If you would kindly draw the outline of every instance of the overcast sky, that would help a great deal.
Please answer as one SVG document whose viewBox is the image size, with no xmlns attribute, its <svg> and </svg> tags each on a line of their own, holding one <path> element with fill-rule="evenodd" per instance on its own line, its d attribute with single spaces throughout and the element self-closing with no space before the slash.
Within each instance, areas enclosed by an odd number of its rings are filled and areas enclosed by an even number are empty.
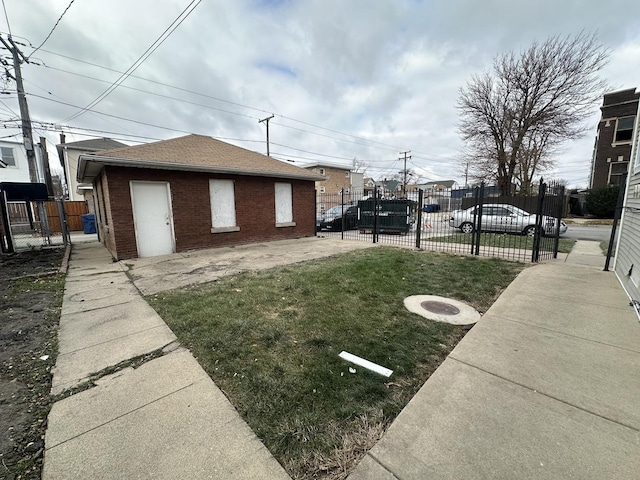
<svg viewBox="0 0 640 480">
<path fill-rule="evenodd" d="M 412 157 L 407 166 L 421 174 L 424 181 L 450 179 L 464 183 L 461 165 L 463 144 L 456 129 L 460 118 L 455 107 L 459 91 L 472 76 L 489 69 L 495 56 L 510 50 L 518 52 L 553 35 L 574 35 L 580 32 L 595 33 L 612 54 L 602 76 L 613 89 L 640 87 L 640 0 L 548 0 L 445 0 L 423 1 L 377 0 L 204 0 L 139 67 L 132 75 L 95 107 L 90 112 L 68 119 L 101 94 L 151 46 L 192 0 L 75 0 L 43 47 L 30 58 L 33 62 L 22 67 L 32 120 L 50 124 L 47 128 L 36 122 L 34 136 L 46 135 L 53 145 L 59 141 L 54 125 L 66 133 L 68 141 L 85 140 L 92 135 L 116 138 L 129 143 L 182 136 L 186 131 L 212 136 L 266 154 L 265 125 L 257 121 L 274 113 L 270 126 L 271 153 L 274 157 L 292 160 L 300 166 L 316 161 L 347 165 L 355 158 L 368 164 L 367 175 L 381 180 L 403 169 L 398 153 L 410 149 Z M 21 47 L 27 56 L 43 41 L 71 0 L 4 0 L 7 15 L 0 14 L 0 30 L 28 46 Z M 544 176 L 567 180 L 570 186 L 587 186 L 599 105 L 594 105 L 591 134 L 569 143 L 557 157 L 556 168 Z M 15 95 L 1 95 L 0 120 L 15 119 L 18 107 Z M 14 129 L 5 129 L 5 136 L 19 132 Z M 5 84 L 6 90 L 16 89 L 12 82 Z"/>
</svg>

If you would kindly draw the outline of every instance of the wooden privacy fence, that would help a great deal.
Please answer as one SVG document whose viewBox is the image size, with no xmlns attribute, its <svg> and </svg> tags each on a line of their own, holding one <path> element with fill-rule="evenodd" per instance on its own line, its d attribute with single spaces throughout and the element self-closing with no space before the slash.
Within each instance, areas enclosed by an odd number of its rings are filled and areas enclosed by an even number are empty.
<svg viewBox="0 0 640 480">
<path fill-rule="evenodd" d="M 7 202 L 7 208 L 9 217 L 14 233 L 20 233 L 23 229 L 25 232 L 31 230 L 28 209 L 28 204 L 25 202 Z M 83 225 L 81 216 L 87 213 L 86 201 L 65 201 L 64 206 L 67 216 L 67 222 L 69 231 L 83 231 Z M 58 204 L 54 201 L 43 202 L 45 206 L 49 228 L 50 232 L 62 232 Z M 34 205 L 32 209 L 33 221 L 38 222 L 40 221 L 38 209 Z"/>
<path fill-rule="evenodd" d="M 81 216 L 87 213 L 86 201 L 65 201 L 64 206 L 67 217 L 67 222 L 69 231 L 83 231 L 83 225 Z M 46 209 L 50 230 L 53 232 L 60 232 L 61 230 L 60 220 L 58 206 L 55 202 L 45 202 Z"/>
</svg>

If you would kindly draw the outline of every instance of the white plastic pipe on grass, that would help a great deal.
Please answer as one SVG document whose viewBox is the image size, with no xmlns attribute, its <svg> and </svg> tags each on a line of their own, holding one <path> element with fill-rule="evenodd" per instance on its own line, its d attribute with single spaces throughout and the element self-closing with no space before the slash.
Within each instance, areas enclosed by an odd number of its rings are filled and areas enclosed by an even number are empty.
<svg viewBox="0 0 640 480">
<path fill-rule="evenodd" d="M 389 369 L 374 363 L 345 351 L 342 351 L 339 355 L 339 357 L 347 361 L 360 366 L 367 369 L 384 376 L 388 377 L 394 372 Z"/>
</svg>

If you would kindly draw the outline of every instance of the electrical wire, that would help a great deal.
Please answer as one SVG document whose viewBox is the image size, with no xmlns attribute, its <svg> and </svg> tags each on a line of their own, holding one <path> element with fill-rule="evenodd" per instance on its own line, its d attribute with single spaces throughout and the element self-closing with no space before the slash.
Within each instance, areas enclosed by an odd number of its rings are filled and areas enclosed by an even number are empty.
<svg viewBox="0 0 640 480">
<path fill-rule="evenodd" d="M 35 49 L 27 58 L 27 60 L 44 45 L 51 36 L 56 28 L 75 0 L 71 0 L 67 7 L 64 10 L 58 19 L 49 33 L 40 45 L 37 47 Z M 4 0 L 3 0 L 3 4 L 4 4 Z M 6 14 L 6 9 L 5 12 Z"/>
<path fill-rule="evenodd" d="M 2 3 L 6 21 L 7 25 L 8 32 L 11 37 L 11 30 L 8 16 L 5 3 L 5 0 L 2 0 Z"/>
<path fill-rule="evenodd" d="M 55 124 L 51 122 L 45 122 L 37 120 L 32 120 L 32 123 L 36 123 L 49 131 L 54 131 L 65 130 L 69 131 L 74 130 L 78 130 L 92 132 L 94 137 L 96 133 L 102 134 L 113 135 L 120 135 L 126 137 L 157 141 L 165 140 L 161 138 L 145 136 L 130 134 L 119 132 L 108 131 L 97 129 L 93 129 L 89 128 Z"/>
<path fill-rule="evenodd" d="M 165 83 L 135 75 L 130 75 L 130 77 L 181 91 L 217 101 L 263 113 L 271 114 L 273 112 L 240 103 L 205 94 Z M 280 114 L 275 114 L 280 118 L 316 128 L 340 135 L 353 138 L 367 143 L 363 145 L 373 148 L 381 148 L 374 145 L 380 145 L 395 150 L 403 150 L 404 148 L 380 142 L 366 138 L 342 132 Z M 41 51 L 64 58 L 91 66 L 122 74 L 122 72 L 97 64 L 48 50 L 42 49 Z M 308 133 L 327 137 L 342 141 L 348 141 L 344 139 L 325 135 L 303 129 L 297 129 Z M 61 71 L 67 73 L 75 74 L 75 73 L 49 66 L 43 65 L 49 68 Z M 286 128 L 296 129 L 297 128 L 283 124 L 277 124 Z M 350 142 L 357 144 L 359 142 Z"/>
<path fill-rule="evenodd" d="M 184 103 L 209 109 L 254 120 L 259 120 L 259 118 L 237 112 L 229 111 L 203 104 L 186 100 L 141 89 L 125 85 L 121 85 L 118 87 L 163 98 Z M 54 67 L 51 67 L 43 63 L 43 66 L 49 69 L 69 74 L 103 83 L 113 83 L 109 81 L 68 71 Z"/>
<path fill-rule="evenodd" d="M 150 55 L 154 53 L 157 48 L 170 36 L 197 7 L 201 2 L 201 0 L 192 0 L 191 2 L 152 44 L 113 84 L 103 92 L 95 99 L 84 107 L 78 112 L 63 120 L 65 122 L 72 120 L 83 114 L 88 110 L 97 105 L 107 97 L 112 92 L 138 68 L 142 65 Z"/>
<path fill-rule="evenodd" d="M 138 124 L 160 129 L 186 134 L 191 134 L 195 132 L 192 132 L 178 129 L 140 121 L 127 118 L 120 116 L 92 110 L 90 110 L 94 113 L 108 117 L 122 120 Z M 29 93 L 29 96 L 46 100 L 52 102 L 76 108 L 80 108 L 79 106 L 45 97 L 37 94 Z M 216 139 L 223 140 L 247 142 L 264 143 L 264 140 L 241 139 L 229 137 L 209 136 Z"/>
</svg>

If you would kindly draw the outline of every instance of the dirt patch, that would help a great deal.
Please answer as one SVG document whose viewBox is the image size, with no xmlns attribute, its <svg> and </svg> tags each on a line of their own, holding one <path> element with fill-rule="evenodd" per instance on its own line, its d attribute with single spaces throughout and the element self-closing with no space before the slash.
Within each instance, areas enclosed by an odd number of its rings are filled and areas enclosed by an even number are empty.
<svg viewBox="0 0 640 480">
<path fill-rule="evenodd" d="M 57 332 L 64 285 L 64 276 L 58 272 L 64 255 L 64 248 L 55 248 L 4 255 L 0 255 L 0 478 L 15 479 L 39 479 L 41 475 L 46 420 L 52 400 L 49 394 L 51 386 L 51 369 L 55 363 L 57 348 Z"/>
</svg>

